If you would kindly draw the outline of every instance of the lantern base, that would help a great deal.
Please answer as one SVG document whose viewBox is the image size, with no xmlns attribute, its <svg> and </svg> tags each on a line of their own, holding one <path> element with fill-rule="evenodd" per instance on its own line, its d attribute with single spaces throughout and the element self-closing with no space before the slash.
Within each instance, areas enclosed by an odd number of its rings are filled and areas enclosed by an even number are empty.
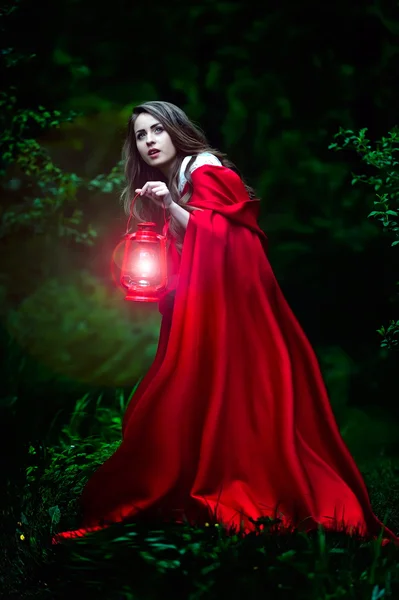
<svg viewBox="0 0 399 600">
<path fill-rule="evenodd" d="M 125 301 L 143 302 L 149 303 L 147 302 L 159 302 L 159 298 L 158 297 L 148 296 L 139 296 L 135 294 L 128 294 L 124 297 Z"/>
</svg>

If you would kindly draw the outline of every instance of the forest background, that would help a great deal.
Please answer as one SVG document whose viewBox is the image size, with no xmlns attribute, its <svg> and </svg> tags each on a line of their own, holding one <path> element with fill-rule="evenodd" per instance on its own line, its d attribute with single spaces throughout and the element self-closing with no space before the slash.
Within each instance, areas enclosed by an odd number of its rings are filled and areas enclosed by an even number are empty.
<svg viewBox="0 0 399 600">
<path fill-rule="evenodd" d="M 76 440 L 93 440 L 97 435 L 105 444 L 119 443 L 121 420 L 129 394 L 150 365 L 156 349 L 160 322 L 157 307 L 125 303 L 111 276 L 111 256 L 125 229 L 126 219 L 118 201 L 122 182 L 120 161 L 127 120 L 134 105 L 145 100 L 163 99 L 181 106 L 206 133 L 212 145 L 226 152 L 261 197 L 260 225 L 269 237 L 270 261 L 285 295 L 317 353 L 342 435 L 358 462 L 399 455 L 398 429 L 396 323 L 399 311 L 397 290 L 398 268 L 395 213 L 397 182 L 395 132 L 389 142 L 374 144 L 394 131 L 398 118 L 399 14 L 396 3 L 381 0 L 329 3 L 284 1 L 273 3 L 155 1 L 148 5 L 115 0 L 111 5 L 91 0 L 60 0 L 55 3 L 21 0 L 1 9 L 1 199 L 0 220 L 1 412 L 4 444 L 2 476 L 16 488 L 39 466 L 34 462 L 52 446 L 72 448 Z M 385 191 L 384 217 L 369 216 Z"/>
</svg>

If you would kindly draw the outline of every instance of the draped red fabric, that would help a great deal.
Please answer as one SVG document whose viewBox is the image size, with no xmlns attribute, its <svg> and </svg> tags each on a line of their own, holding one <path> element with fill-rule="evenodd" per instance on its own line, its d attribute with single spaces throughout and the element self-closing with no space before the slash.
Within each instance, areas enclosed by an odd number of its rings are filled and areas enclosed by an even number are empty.
<svg viewBox="0 0 399 600">
<path fill-rule="evenodd" d="M 249 531 L 254 527 L 250 520 L 264 516 L 279 517 L 283 525 L 308 531 L 321 524 L 328 528 L 377 537 L 383 525 L 373 513 L 364 481 L 340 433 L 331 408 L 314 351 L 281 292 L 267 257 L 267 238 L 257 224 L 259 200 L 250 200 L 240 177 L 225 167 L 205 165 L 192 172 L 194 192 L 189 204 L 198 209 L 189 216 L 181 258 L 172 242 L 169 251 L 171 284 L 159 307 L 163 315 L 158 349 L 154 362 L 131 399 L 123 421 L 123 440 L 117 451 L 90 478 L 81 496 L 84 518 L 81 533 L 127 518 L 159 517 L 180 522 L 183 518 L 201 523 L 212 520 Z M 393 532 L 384 527 L 384 539 L 399 542 Z M 67 532 L 55 537 L 59 541 L 75 532 Z"/>
</svg>

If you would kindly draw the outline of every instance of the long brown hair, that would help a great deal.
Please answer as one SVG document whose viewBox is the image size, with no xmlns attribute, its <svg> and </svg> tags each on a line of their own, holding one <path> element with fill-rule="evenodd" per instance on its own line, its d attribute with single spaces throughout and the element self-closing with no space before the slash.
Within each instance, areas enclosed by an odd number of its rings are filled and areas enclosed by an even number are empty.
<svg viewBox="0 0 399 600">
<path fill-rule="evenodd" d="M 123 156 L 126 185 L 121 194 L 121 198 L 126 214 L 130 214 L 132 201 L 135 194 L 135 189 L 143 187 L 147 181 L 164 181 L 167 185 L 174 202 L 183 207 L 192 198 L 193 186 L 190 171 L 190 167 L 197 154 L 204 152 L 210 152 L 220 160 L 223 166 L 230 168 L 240 176 L 251 199 L 256 197 L 254 190 L 245 183 L 236 166 L 230 161 L 225 154 L 210 146 L 202 130 L 189 119 L 182 109 L 166 101 L 148 101 L 136 106 L 128 122 L 127 134 L 123 149 Z M 134 127 L 137 117 L 143 113 L 147 113 L 157 119 L 168 133 L 176 150 L 176 159 L 168 180 L 159 169 L 147 165 L 141 157 L 137 148 Z M 163 209 L 152 202 L 146 202 L 139 196 L 135 201 L 132 213 L 134 224 L 146 221 L 156 222 L 160 226 L 163 222 Z M 184 235 L 184 228 L 172 217 L 170 222 L 169 231 L 174 236 L 177 248 L 181 252 Z M 193 155 L 186 168 L 184 174 L 188 183 L 187 192 L 181 198 L 178 186 L 180 168 L 184 157 Z M 187 206 L 186 210 L 192 211 L 191 207 Z"/>
</svg>

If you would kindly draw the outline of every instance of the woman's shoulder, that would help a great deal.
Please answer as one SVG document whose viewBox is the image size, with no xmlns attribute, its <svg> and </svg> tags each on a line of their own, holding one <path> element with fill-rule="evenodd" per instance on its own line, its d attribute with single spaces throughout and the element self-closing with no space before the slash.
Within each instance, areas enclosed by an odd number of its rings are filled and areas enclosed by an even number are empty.
<svg viewBox="0 0 399 600">
<path fill-rule="evenodd" d="M 206 165 L 222 166 L 222 162 L 213 154 L 209 152 L 203 152 L 198 154 L 197 154 L 193 162 L 190 167 L 190 173 L 194 173 L 192 172 L 199 167 Z M 179 188 L 180 192 L 182 192 L 187 181 L 185 175 L 185 171 L 188 164 L 194 155 L 184 157 L 181 165 L 179 177 Z"/>
<path fill-rule="evenodd" d="M 222 163 L 215 155 L 210 152 L 204 152 L 197 154 L 190 168 L 190 172 L 192 172 L 199 167 L 207 164 L 211 165 L 222 166 Z M 182 165 L 183 173 L 190 160 L 194 155 L 190 156 L 186 156 L 183 160 Z"/>
</svg>

